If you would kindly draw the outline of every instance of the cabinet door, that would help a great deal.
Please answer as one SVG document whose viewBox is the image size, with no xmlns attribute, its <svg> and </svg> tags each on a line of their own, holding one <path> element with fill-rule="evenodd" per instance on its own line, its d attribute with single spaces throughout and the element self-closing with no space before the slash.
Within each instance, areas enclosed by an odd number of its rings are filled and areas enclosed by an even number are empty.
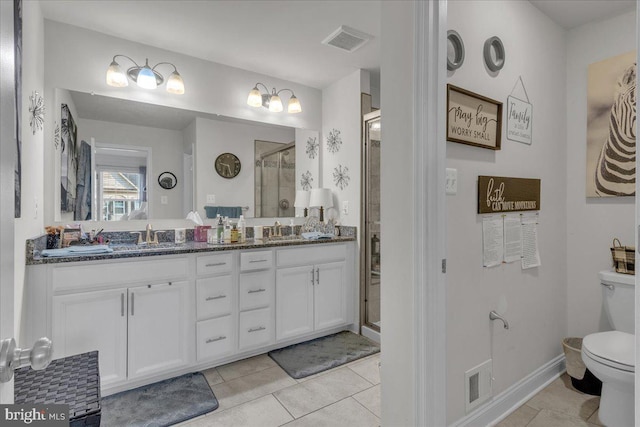
<svg viewBox="0 0 640 427">
<path fill-rule="evenodd" d="M 278 341 L 302 335 L 313 331 L 314 327 L 313 306 L 313 287 L 312 282 L 314 278 L 312 266 L 304 266 L 300 267 L 284 268 L 277 270 L 276 279 L 276 338 Z"/>
<path fill-rule="evenodd" d="M 102 387 L 126 380 L 127 364 L 127 289 L 122 289 L 80 293 L 53 297 L 52 308 L 53 312 L 52 339 L 54 346 L 54 359 L 95 350 L 99 350 L 99 367 Z"/>
<path fill-rule="evenodd" d="M 188 323 L 189 284 L 185 281 L 129 288 L 129 332 L 128 336 L 129 354 L 128 375 L 130 379 L 184 366 L 189 362 L 189 351 L 187 345 L 191 344 Z"/>
<path fill-rule="evenodd" d="M 316 284 L 314 287 L 315 329 L 318 330 L 340 325 L 346 322 L 345 281 L 345 275 L 346 271 L 345 262 L 335 262 L 333 263 L 321 264 L 316 266 Z"/>
</svg>

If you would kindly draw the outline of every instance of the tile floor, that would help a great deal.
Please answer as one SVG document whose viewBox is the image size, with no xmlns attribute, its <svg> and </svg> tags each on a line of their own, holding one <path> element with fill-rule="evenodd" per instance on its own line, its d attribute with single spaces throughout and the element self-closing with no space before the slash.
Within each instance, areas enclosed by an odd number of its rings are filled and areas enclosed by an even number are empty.
<svg viewBox="0 0 640 427">
<path fill-rule="evenodd" d="M 203 371 L 220 405 L 216 411 L 180 424 L 181 427 L 238 426 L 258 426 L 262 427 L 287 425 L 292 426 L 326 426 L 375 427 L 380 426 L 380 384 L 379 365 L 380 357 L 379 353 L 300 380 L 293 379 L 265 354 Z"/>
<path fill-rule="evenodd" d="M 497 427 L 569 427 L 580 426 L 589 427 L 602 426 L 598 418 L 599 397 L 585 394 L 573 389 L 569 376 L 566 373 L 537 394 L 496 426 Z"/>
</svg>

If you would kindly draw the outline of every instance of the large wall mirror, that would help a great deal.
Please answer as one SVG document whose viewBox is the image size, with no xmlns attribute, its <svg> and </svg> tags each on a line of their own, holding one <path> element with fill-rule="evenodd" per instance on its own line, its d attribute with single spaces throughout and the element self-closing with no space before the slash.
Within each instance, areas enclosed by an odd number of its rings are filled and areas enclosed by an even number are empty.
<svg viewBox="0 0 640 427">
<path fill-rule="evenodd" d="M 161 219 L 184 219 L 190 210 L 197 210 L 203 218 L 215 216 L 215 211 L 243 214 L 247 217 L 295 217 L 294 198 L 296 189 L 302 189 L 303 181 L 298 177 L 312 170 L 317 177 L 318 157 L 307 155 L 309 141 L 319 141 L 319 132 L 232 118 L 217 115 L 74 91 L 59 88 L 55 90 L 56 124 L 73 125 L 72 135 L 62 134 L 58 144 L 65 144 L 54 169 L 54 182 L 61 182 L 53 207 L 60 213 L 60 220 L 65 222 L 83 220 L 113 221 Z M 232 177 L 219 175 L 215 167 L 215 159 L 224 153 L 232 153 L 242 166 L 238 174 Z M 159 185 L 158 176 L 166 171 L 176 176 L 175 186 L 168 188 Z"/>
</svg>

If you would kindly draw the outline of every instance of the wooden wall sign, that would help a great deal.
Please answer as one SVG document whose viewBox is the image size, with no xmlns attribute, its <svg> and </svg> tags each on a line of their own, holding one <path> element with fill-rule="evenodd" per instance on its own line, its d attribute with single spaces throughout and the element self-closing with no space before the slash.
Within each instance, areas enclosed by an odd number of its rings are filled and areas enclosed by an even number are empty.
<svg viewBox="0 0 640 427">
<path fill-rule="evenodd" d="M 533 179 L 487 176 L 478 176 L 478 214 L 502 212 L 523 211 L 540 210 L 540 191 L 541 179 Z"/>
<path fill-rule="evenodd" d="M 501 144 L 502 116 L 502 103 L 456 86 L 447 84 L 447 140 L 494 150 L 500 150 Z"/>
</svg>

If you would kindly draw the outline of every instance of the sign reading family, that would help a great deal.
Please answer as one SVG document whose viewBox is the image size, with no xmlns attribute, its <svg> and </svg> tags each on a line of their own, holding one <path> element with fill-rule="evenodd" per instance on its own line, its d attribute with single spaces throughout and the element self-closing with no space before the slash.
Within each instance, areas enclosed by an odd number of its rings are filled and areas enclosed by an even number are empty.
<svg viewBox="0 0 640 427">
<path fill-rule="evenodd" d="M 529 103 L 512 96 L 508 96 L 507 109 L 507 139 L 531 145 L 532 141 L 532 104 Z"/>
<path fill-rule="evenodd" d="M 497 101 L 452 85 L 447 85 L 447 140 L 494 150 L 499 150 L 501 145 L 502 102 Z"/>
<path fill-rule="evenodd" d="M 478 214 L 503 212 L 522 211 L 540 210 L 540 191 L 541 179 L 533 179 L 502 177 L 487 176 L 478 176 Z"/>
</svg>

